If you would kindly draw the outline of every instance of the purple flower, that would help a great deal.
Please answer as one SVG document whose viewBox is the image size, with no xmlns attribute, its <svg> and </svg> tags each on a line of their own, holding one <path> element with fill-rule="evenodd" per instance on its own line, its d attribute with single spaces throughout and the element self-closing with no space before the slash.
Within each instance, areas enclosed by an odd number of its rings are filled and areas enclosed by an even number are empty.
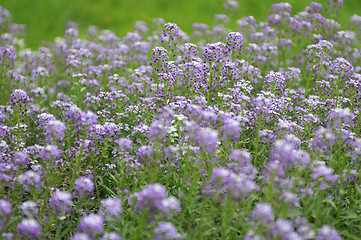
<svg viewBox="0 0 361 240">
<path fill-rule="evenodd" d="M 94 238 L 90 235 L 86 233 L 76 233 L 72 236 L 71 240 L 94 240 Z"/>
<path fill-rule="evenodd" d="M 178 212 L 181 210 L 179 201 L 174 197 L 169 197 L 167 196 L 165 187 L 159 184 L 155 183 L 156 184 L 151 184 L 147 186 L 140 191 L 132 195 L 130 198 L 129 204 L 131 205 L 135 204 L 134 209 L 139 212 L 143 211 L 144 209 L 148 209 L 153 215 L 159 213 L 164 214 L 169 217 L 172 217 L 174 212 Z"/>
<path fill-rule="evenodd" d="M 169 58 L 168 56 L 168 52 L 165 48 L 161 47 L 157 47 L 152 50 L 152 57 L 150 58 L 151 62 L 151 64 L 155 65 L 156 69 L 154 69 L 158 72 L 160 72 L 160 69 L 157 67 L 165 65 Z M 159 66 L 157 66 L 158 64 Z"/>
<path fill-rule="evenodd" d="M 338 233 L 334 228 L 327 225 L 323 225 L 318 231 L 318 233 L 316 237 L 316 240 L 340 240 L 342 239 Z"/>
<path fill-rule="evenodd" d="M 280 91 L 281 93 L 284 91 L 285 85 L 285 78 L 282 73 L 278 72 L 274 72 L 272 71 L 267 75 L 266 76 L 264 81 L 265 85 L 265 88 L 270 91 Z"/>
<path fill-rule="evenodd" d="M 283 219 L 278 219 L 274 224 L 271 229 L 271 231 L 273 235 L 276 239 L 291 240 L 301 239 L 300 238 L 300 236 L 295 232 L 293 231 L 294 227 L 291 221 Z"/>
<path fill-rule="evenodd" d="M 19 208 L 20 208 L 20 212 L 26 216 L 26 217 L 31 218 L 36 217 L 38 214 L 38 204 L 36 202 L 32 201 L 29 200 L 22 203 Z"/>
<path fill-rule="evenodd" d="M 1 230 L 4 226 L 5 222 L 6 221 L 10 218 L 10 214 L 12 210 L 11 203 L 4 199 L 0 199 L 0 228 Z"/>
<path fill-rule="evenodd" d="M 18 177 L 18 181 L 23 187 L 25 191 L 30 192 L 31 192 L 33 188 L 37 190 L 38 191 L 40 191 L 42 185 L 41 178 L 37 173 L 31 170 L 29 170 L 22 174 Z"/>
<path fill-rule="evenodd" d="M 23 107 L 27 105 L 31 100 L 28 96 L 26 92 L 24 90 L 20 89 L 16 89 L 11 95 L 10 97 L 10 101 L 9 101 L 11 105 L 19 107 Z"/>
<path fill-rule="evenodd" d="M 16 164 L 20 166 L 26 167 L 29 163 L 29 157 L 27 153 L 21 152 L 15 152 L 13 156 L 13 159 Z"/>
<path fill-rule="evenodd" d="M 198 50 L 198 46 L 192 43 L 185 43 L 185 44 L 181 46 L 182 60 L 183 63 L 190 63 L 196 59 L 197 58 Z"/>
<path fill-rule="evenodd" d="M 99 214 L 105 217 L 106 220 L 110 220 L 113 217 L 119 219 L 122 211 L 122 201 L 117 198 L 112 198 L 111 197 L 101 200 L 101 206 L 99 210 Z"/>
<path fill-rule="evenodd" d="M 177 229 L 172 223 L 168 222 L 161 222 L 163 221 L 159 222 L 157 227 L 154 229 L 154 233 L 157 235 L 153 240 L 173 239 L 176 240 L 184 239 L 184 237 L 180 234 L 177 231 Z"/>
<path fill-rule="evenodd" d="M 64 139 L 65 131 L 66 127 L 64 123 L 60 121 L 56 120 L 52 120 L 46 123 L 48 124 L 45 127 L 44 136 L 45 134 L 47 142 L 51 143 L 52 141 L 57 140 L 61 141 Z"/>
<path fill-rule="evenodd" d="M 230 19 L 229 18 L 226 14 L 215 14 L 215 22 L 218 23 L 218 22 L 225 25 L 229 22 Z"/>
<path fill-rule="evenodd" d="M 196 132 L 195 138 L 194 138 L 197 143 L 205 150 L 210 154 L 214 154 L 216 152 L 218 145 L 219 138 L 217 130 L 215 130 L 210 128 L 206 128 L 204 129 L 200 129 L 200 130 Z"/>
<path fill-rule="evenodd" d="M 39 154 L 40 157 L 45 160 L 56 159 L 60 158 L 62 154 L 60 149 L 55 145 L 48 145 L 44 147 L 43 147 L 40 153 Z"/>
<path fill-rule="evenodd" d="M 258 203 L 255 208 L 251 213 L 251 215 L 250 217 L 252 221 L 264 224 L 269 224 L 273 222 L 275 218 L 275 216 L 273 212 L 273 210 L 270 204 L 266 203 Z"/>
<path fill-rule="evenodd" d="M 110 233 L 105 233 L 103 237 L 100 238 L 100 240 L 121 240 L 121 238 L 117 233 L 113 232 L 108 232 Z"/>
<path fill-rule="evenodd" d="M 204 48 L 202 59 L 203 57 L 204 61 L 211 63 L 213 62 L 217 63 L 218 62 L 224 62 L 227 55 L 227 48 L 226 44 L 219 42 L 215 43 L 208 43 L 205 49 Z"/>
<path fill-rule="evenodd" d="M 73 205 L 72 199 L 72 195 L 66 191 L 56 190 L 53 194 L 49 201 L 49 205 L 54 208 L 56 213 L 61 214 L 65 213 L 69 213 L 71 209 L 72 203 Z"/>
<path fill-rule="evenodd" d="M 86 233 L 95 234 L 102 233 L 104 230 L 104 218 L 101 216 L 97 214 L 88 214 L 90 215 L 83 216 L 80 220 L 79 224 L 78 225 L 78 230 Z"/>
<path fill-rule="evenodd" d="M 221 128 L 221 135 L 223 135 L 223 136 L 222 140 L 225 141 L 229 140 L 237 142 L 239 140 L 240 136 L 242 130 L 240 126 L 240 122 L 231 118 L 226 118 L 228 119 L 225 119 L 223 124 Z"/>
<path fill-rule="evenodd" d="M 231 0 L 226 0 L 226 1 L 223 5 L 224 10 L 234 12 L 232 11 L 237 11 L 239 7 L 239 3 L 237 1 Z"/>
<path fill-rule="evenodd" d="M 94 182 L 89 178 L 85 177 L 81 177 L 81 178 L 75 180 L 74 192 L 74 196 L 81 198 L 83 197 L 86 198 L 90 197 L 93 193 L 94 187 Z"/>
<path fill-rule="evenodd" d="M 2 233 L 2 237 L 5 239 L 10 240 L 14 239 L 14 234 L 10 232 L 6 232 L 8 233 Z"/>
<path fill-rule="evenodd" d="M 149 128 L 148 137 L 150 139 L 153 141 L 158 140 L 156 139 L 163 140 L 166 136 L 167 132 L 167 128 L 168 128 L 164 123 L 163 121 L 158 120 L 154 120 Z"/>
<path fill-rule="evenodd" d="M 252 164 L 251 161 L 251 155 L 247 150 L 243 149 L 234 149 L 230 154 L 228 157 L 230 159 L 227 164 L 227 168 L 237 174 L 247 175 L 250 179 L 254 179 L 258 171 Z"/>
<path fill-rule="evenodd" d="M 243 37 L 241 33 L 237 32 L 233 32 L 229 33 L 226 39 L 226 44 L 229 50 L 233 52 L 231 53 L 236 53 L 240 54 L 242 50 L 243 46 Z"/>
<path fill-rule="evenodd" d="M 300 206 L 300 202 L 298 197 L 297 194 L 287 191 L 286 191 L 284 192 L 283 192 L 280 198 L 292 204 L 293 206 L 298 207 Z"/>
<path fill-rule="evenodd" d="M 354 69 L 351 63 L 343 58 L 337 58 L 331 63 L 330 68 L 330 70 L 332 74 L 339 76 L 344 80 L 345 78 L 350 76 L 353 73 Z"/>
<path fill-rule="evenodd" d="M 308 166 L 308 165 L 310 161 L 310 157 L 308 153 L 307 152 L 300 149 L 296 149 L 298 148 L 297 143 L 295 146 L 295 142 L 291 142 L 294 141 L 288 137 L 288 139 L 276 140 L 273 147 L 272 146 L 270 156 L 270 160 L 275 161 L 280 161 L 283 170 L 287 169 L 288 168 L 292 168 L 298 165 L 300 165 L 304 167 Z"/>
<path fill-rule="evenodd" d="M 174 41 L 180 34 L 180 30 L 176 23 L 165 23 L 163 27 L 162 34 L 163 37 L 167 39 L 167 41 Z M 171 45 L 168 45 L 168 48 L 171 48 Z"/>
<path fill-rule="evenodd" d="M 27 236 L 31 238 L 38 238 L 41 233 L 41 227 L 40 225 L 35 219 L 31 218 L 26 218 L 28 219 L 24 219 L 18 224 L 17 229 L 17 230 L 19 234 Z"/>
<path fill-rule="evenodd" d="M 251 179 L 247 175 L 241 174 L 236 174 L 229 170 L 224 168 L 214 168 L 211 177 L 211 184 L 212 188 L 216 190 L 222 196 L 231 196 L 235 197 L 246 196 L 251 192 L 259 189 L 258 185 Z"/>
<path fill-rule="evenodd" d="M 128 151 L 128 152 L 132 150 L 132 144 L 133 144 L 132 140 L 131 140 L 127 138 L 121 138 L 115 141 L 118 144 L 118 148 L 123 151 Z"/>
</svg>

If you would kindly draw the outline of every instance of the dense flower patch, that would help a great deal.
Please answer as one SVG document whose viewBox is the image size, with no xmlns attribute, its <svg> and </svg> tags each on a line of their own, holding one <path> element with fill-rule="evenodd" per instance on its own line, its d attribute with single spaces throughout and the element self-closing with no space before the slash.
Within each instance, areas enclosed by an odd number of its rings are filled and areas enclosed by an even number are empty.
<svg viewBox="0 0 361 240">
<path fill-rule="evenodd" d="M 195 23 L 191 35 L 187 35 L 174 23 L 167 23 L 162 19 L 153 19 L 153 23 L 137 22 L 133 31 L 121 38 L 109 31 L 91 26 L 85 34 L 79 34 L 76 23 L 69 22 L 62 36 L 51 42 L 46 42 L 35 51 L 24 48 L 24 26 L 12 23 L 10 13 L 0 6 L 0 78 L 0 230 L 3 239 L 113 239 L 314 239 L 318 240 L 357 239 L 361 234 L 361 111 L 361 16 L 350 17 L 350 25 L 342 28 L 334 18 L 342 6 L 342 1 L 329 1 L 326 7 L 313 2 L 301 12 L 293 14 L 289 3 L 274 4 L 267 22 L 259 22 L 252 17 L 245 17 L 234 23 L 229 18 L 236 15 L 238 2 L 227 0 L 224 5 L 225 13 L 216 15 L 214 25 Z"/>
</svg>

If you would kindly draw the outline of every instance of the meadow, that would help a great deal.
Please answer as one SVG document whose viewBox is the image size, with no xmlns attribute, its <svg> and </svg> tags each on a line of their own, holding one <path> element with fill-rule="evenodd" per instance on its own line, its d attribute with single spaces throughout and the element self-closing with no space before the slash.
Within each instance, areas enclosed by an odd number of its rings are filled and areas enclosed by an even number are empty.
<svg viewBox="0 0 361 240">
<path fill-rule="evenodd" d="M 51 11 L 44 11 L 50 22 L 65 26 L 39 25 L 39 35 L 34 38 L 35 31 L 16 20 L 23 9 L 34 7 L 28 2 L 17 6 L 18 12 L 11 12 L 12 2 L 6 2 L 0 9 L 0 235 L 2 239 L 69 239 L 74 240 L 167 239 L 322 240 L 361 239 L 361 16 L 350 13 L 352 1 L 333 0 L 305 5 L 294 1 L 295 7 L 286 2 L 260 6 L 261 1 L 254 0 L 251 8 L 259 13 L 268 9 L 262 16 L 239 16 L 250 11 L 234 0 L 208 1 L 210 11 L 197 1 L 188 16 L 167 13 L 172 20 L 182 20 L 183 25 L 155 16 L 156 9 L 181 7 L 171 2 L 138 6 L 155 10 L 138 18 L 134 12 L 127 13 L 128 21 L 112 18 L 112 12 L 102 11 L 102 5 L 87 5 L 80 1 L 68 2 L 72 6 L 89 8 L 78 23 L 67 15 L 57 23 Z M 105 23 L 96 25 L 86 15 L 92 8 L 108 17 L 113 29 Z M 189 17 L 197 14 L 199 8 L 212 14 L 210 19 Z M 62 9 L 61 1 L 47 1 L 55 9 Z M 135 1 L 124 2 L 114 1 L 113 9 L 120 4 L 135 5 Z M 120 25 L 133 20 L 132 27 Z M 190 6 L 193 2 L 185 1 L 184 7 Z"/>
</svg>

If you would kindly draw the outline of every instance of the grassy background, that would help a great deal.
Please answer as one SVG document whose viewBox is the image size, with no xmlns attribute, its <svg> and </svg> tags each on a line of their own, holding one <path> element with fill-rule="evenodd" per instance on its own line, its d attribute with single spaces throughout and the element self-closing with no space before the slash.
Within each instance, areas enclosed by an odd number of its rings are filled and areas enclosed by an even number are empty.
<svg viewBox="0 0 361 240">
<path fill-rule="evenodd" d="M 224 0 L 115 0 L 0 0 L 0 5 L 10 10 L 12 14 L 14 23 L 27 24 L 27 33 L 26 42 L 29 47 L 35 48 L 43 41 L 53 41 L 56 36 L 61 36 L 65 25 L 67 21 L 73 21 L 78 23 L 81 31 L 92 25 L 111 30 L 120 36 L 124 36 L 127 32 L 132 31 L 134 22 L 139 20 L 148 21 L 155 17 L 162 17 L 168 22 L 176 22 L 185 32 L 190 33 L 193 22 L 200 22 L 211 24 L 214 18 L 214 14 L 222 13 Z M 246 16 L 252 15 L 261 20 L 266 20 L 272 4 L 281 1 L 263 0 L 238 0 L 240 8 L 236 18 L 239 19 Z M 361 0 L 344 0 L 344 8 L 338 19 L 342 24 L 347 24 L 349 17 L 353 14 L 361 15 Z M 291 0 L 287 1 L 293 6 L 293 13 L 300 11 L 312 1 L 307 0 Z M 328 0 L 320 0 L 319 2 L 324 6 Z"/>
</svg>

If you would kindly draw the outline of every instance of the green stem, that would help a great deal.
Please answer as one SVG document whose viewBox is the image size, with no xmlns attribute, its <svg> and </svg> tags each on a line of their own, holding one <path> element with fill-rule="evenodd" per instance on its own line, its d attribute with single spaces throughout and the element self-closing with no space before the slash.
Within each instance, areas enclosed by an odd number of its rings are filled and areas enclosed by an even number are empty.
<svg viewBox="0 0 361 240">
<path fill-rule="evenodd" d="M 80 153 L 77 155 L 75 167 L 73 170 L 72 177 L 70 183 L 69 191 L 71 192 L 73 189 L 75 183 L 75 179 L 77 175 L 77 173 L 80 167 L 82 156 L 84 148 L 84 139 L 81 146 L 81 148 Z"/>
<path fill-rule="evenodd" d="M 211 100 L 211 96 L 210 93 L 212 89 L 212 71 L 213 63 L 210 64 L 209 80 L 208 96 L 208 99 L 207 100 L 209 104 Z"/>
</svg>

